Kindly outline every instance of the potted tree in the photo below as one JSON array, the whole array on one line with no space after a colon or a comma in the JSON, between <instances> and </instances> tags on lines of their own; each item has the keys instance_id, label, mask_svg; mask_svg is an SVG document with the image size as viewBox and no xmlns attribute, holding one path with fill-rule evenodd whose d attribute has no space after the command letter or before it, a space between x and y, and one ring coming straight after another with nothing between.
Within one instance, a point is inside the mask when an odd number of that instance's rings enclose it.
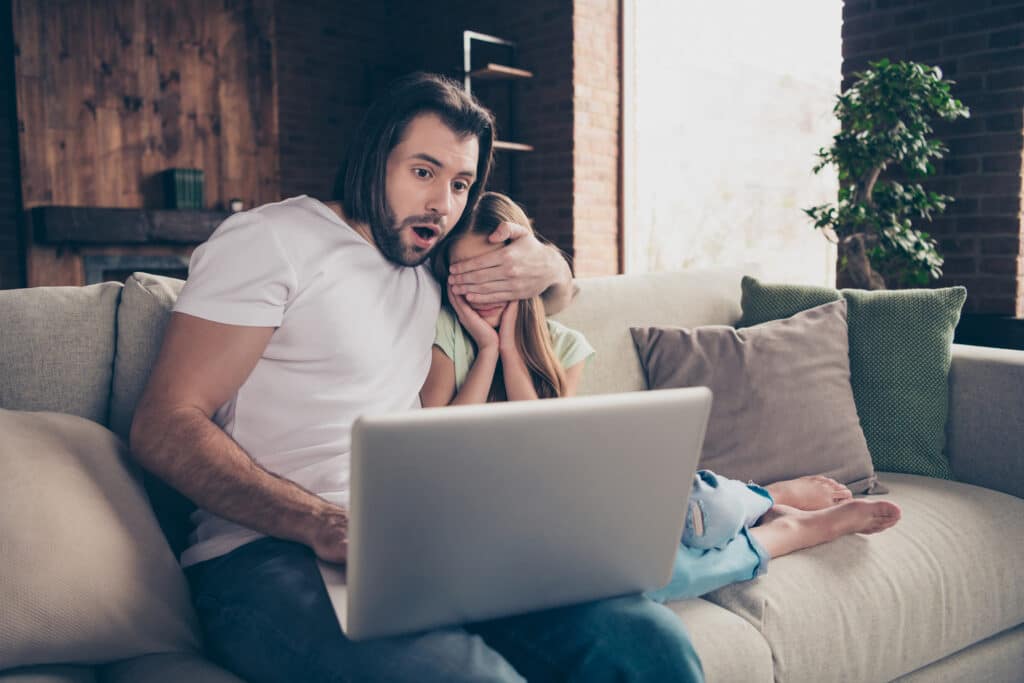
<instances>
[{"instance_id":1,"label":"potted tree","mask_svg":"<svg viewBox=\"0 0 1024 683\"><path fill-rule=\"evenodd\" d=\"M951 81L943 79L939 68L912 62L894 62L884 59L870 63L868 70L854 75L858 78L848 90L838 95L834 111L842 126L829 148L820 148L815 173L832 164L837 168L840 186L837 201L803 210L838 248L837 286L870 289L925 284L932 278L941 277L943 261L934 240L917 226L944 210L953 197L925 190L918 181L934 173L933 160L942 158L949 151L942 142L931 138L933 119L952 120L969 117L969 109L950 94Z\"/></svg>"}]
</instances>

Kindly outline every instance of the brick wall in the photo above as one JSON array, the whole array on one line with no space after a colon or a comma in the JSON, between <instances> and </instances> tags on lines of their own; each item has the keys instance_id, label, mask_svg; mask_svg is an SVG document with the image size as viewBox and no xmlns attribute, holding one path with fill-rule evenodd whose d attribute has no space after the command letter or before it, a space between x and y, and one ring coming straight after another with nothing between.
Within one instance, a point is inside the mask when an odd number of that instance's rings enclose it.
<instances>
[{"instance_id":1,"label":"brick wall","mask_svg":"<svg viewBox=\"0 0 1024 683\"><path fill-rule=\"evenodd\" d=\"M514 198L524 205L539 231L572 256L574 251L573 162L573 3L565 0L537 0L525 11L516 4L492 0L481 2L456 0L443 3L408 3L398 40L411 46L408 67L453 74L462 68L462 31L469 29L514 41L518 43L518 66L534 73L534 78L515 82L515 141L534 145L534 152L496 152L494 189L502 189L510 167L515 169ZM508 131L501 107L504 85L480 86L475 93L498 114L498 137L507 137Z\"/></svg>"},{"instance_id":2,"label":"brick wall","mask_svg":"<svg viewBox=\"0 0 1024 683\"><path fill-rule=\"evenodd\" d=\"M957 201L926 230L935 236L946 259L945 275L940 284L965 284L969 290L966 312L1024 316L1024 260L1022 256L1022 152L1024 148L1024 5L1018 0L972 0L968 2L911 2L907 0L845 0L843 15L844 88L851 84L854 72L866 68L867 62L876 58L909 59L940 66L946 76L957 82L952 91L971 109L971 119L937 127L936 134L950 147L950 153L938 169L937 177L927 183L928 188L955 196Z\"/></svg>"},{"instance_id":3,"label":"brick wall","mask_svg":"<svg viewBox=\"0 0 1024 683\"><path fill-rule=\"evenodd\" d=\"M13 40L11 5L9 1L0 1L0 289L25 287L24 254L19 232L19 217L21 205L19 166L17 142L14 75Z\"/></svg>"},{"instance_id":4,"label":"brick wall","mask_svg":"<svg viewBox=\"0 0 1024 683\"><path fill-rule=\"evenodd\" d=\"M574 242L576 272L582 277L614 274L621 271L620 258L619 166L620 160L620 27L619 2L615 0L576 0L573 20L574 94Z\"/></svg>"},{"instance_id":5,"label":"brick wall","mask_svg":"<svg viewBox=\"0 0 1024 683\"><path fill-rule=\"evenodd\" d=\"M282 198L304 193L326 199L332 191L335 174L349 143L349 138L365 112L376 84L401 74L404 55L394 50L391 26L402 23L395 9L400 3L343 3L330 0L278 0L275 8L277 61L276 68Z\"/></svg>"},{"instance_id":6,"label":"brick wall","mask_svg":"<svg viewBox=\"0 0 1024 683\"><path fill-rule=\"evenodd\" d=\"M540 231L577 259L580 276L618 272L618 151L619 16L617 0L536 0L526 9L499 0L437 2L337 3L330 0L277 0L274 11L276 97L278 102L280 197L304 193L327 198L351 135L378 88L400 74L419 68L456 75L462 64L461 30L473 29L519 41L519 65L536 73L536 78L517 84L516 137L536 147L535 153L499 152L497 179L505 179L514 164L516 198L525 205ZM0 51L0 287L23 285L23 261L17 234L18 187L10 19L10 2L0 0L5 48Z\"/></svg>"},{"instance_id":7,"label":"brick wall","mask_svg":"<svg viewBox=\"0 0 1024 683\"><path fill-rule=\"evenodd\" d=\"M504 184L513 165L515 170L515 198L524 204L539 230L571 255L576 255L579 275L618 273L618 2L614 0L536 0L526 10L502 1L400 2L359 5L279 0L277 17L282 196L306 192L326 197L349 136L364 112L375 89L401 73L420 69L456 75L462 66L462 30L471 29L516 41L519 47L518 65L534 72L535 78L516 84L516 138L535 147L534 153L497 152L495 185ZM487 86L478 92L486 102L501 94L502 87ZM506 122L499 118L499 136Z\"/></svg>"}]
</instances>

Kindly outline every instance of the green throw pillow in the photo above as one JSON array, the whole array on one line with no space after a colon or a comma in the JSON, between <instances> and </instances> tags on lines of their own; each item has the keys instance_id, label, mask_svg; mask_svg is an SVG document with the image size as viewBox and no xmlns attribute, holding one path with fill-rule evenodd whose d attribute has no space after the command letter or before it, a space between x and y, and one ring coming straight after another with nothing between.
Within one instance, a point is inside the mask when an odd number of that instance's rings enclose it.
<instances>
[{"instance_id":1,"label":"green throw pillow","mask_svg":"<svg viewBox=\"0 0 1024 683\"><path fill-rule=\"evenodd\" d=\"M967 294L964 287L889 291L839 290L820 287L766 284L745 276L742 282L742 317L736 327L744 327L791 316L799 312L843 297L847 300L851 375L851 384L862 428L876 469L951 479L952 475L945 453L945 431L948 412L948 374L951 362L951 342Z\"/></svg>"}]
</instances>

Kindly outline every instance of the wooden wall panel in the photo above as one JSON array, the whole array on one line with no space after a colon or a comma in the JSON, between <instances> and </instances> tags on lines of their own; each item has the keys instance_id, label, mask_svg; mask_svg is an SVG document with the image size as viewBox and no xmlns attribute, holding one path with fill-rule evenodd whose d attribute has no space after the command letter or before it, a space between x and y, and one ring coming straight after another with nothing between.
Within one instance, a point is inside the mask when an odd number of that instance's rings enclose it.
<instances>
[{"instance_id":1,"label":"wooden wall panel","mask_svg":"<svg viewBox=\"0 0 1024 683\"><path fill-rule=\"evenodd\" d=\"M15 42L15 76L23 201L25 209L40 205L158 208L164 205L159 173L168 168L191 167L204 169L204 197L207 208L223 208L235 196L251 206L280 199L278 120L274 71L274 0L176 0L13 0L11 7ZM27 235L26 272L28 286L81 284L84 277L80 255L74 250L35 245Z\"/></svg>"},{"instance_id":2,"label":"wooden wall panel","mask_svg":"<svg viewBox=\"0 0 1024 683\"><path fill-rule=\"evenodd\" d=\"M249 206L279 199L277 112L273 63L273 0L235 0L222 2L141 0L14 0L12 10L16 47L15 67L24 207L46 204L154 208L162 203L157 174L170 167L197 167L205 171L205 204L212 209L237 196Z\"/></svg>"}]
</instances>

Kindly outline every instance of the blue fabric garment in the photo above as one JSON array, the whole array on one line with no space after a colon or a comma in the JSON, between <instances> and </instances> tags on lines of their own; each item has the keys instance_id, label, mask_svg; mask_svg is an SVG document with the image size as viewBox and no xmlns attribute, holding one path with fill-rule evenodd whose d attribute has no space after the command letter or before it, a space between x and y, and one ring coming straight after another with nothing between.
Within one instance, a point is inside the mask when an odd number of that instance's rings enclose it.
<instances>
[{"instance_id":1,"label":"blue fabric garment","mask_svg":"<svg viewBox=\"0 0 1024 683\"><path fill-rule=\"evenodd\" d=\"M263 538L220 557L186 568L209 657L249 682L296 681L308 683L348 681L485 682L527 681L628 682L704 681L701 665L683 625L672 611L638 594L410 635L351 642L340 629L310 548L276 538Z\"/></svg>"},{"instance_id":2,"label":"blue fabric garment","mask_svg":"<svg viewBox=\"0 0 1024 683\"><path fill-rule=\"evenodd\" d=\"M644 594L659 603L695 598L732 583L750 580L765 573L770 557L763 547L750 534L748 529L744 528L731 540L722 547L709 549L690 548L682 544L677 549L672 575L668 584L661 588Z\"/></svg>"},{"instance_id":3,"label":"blue fabric garment","mask_svg":"<svg viewBox=\"0 0 1024 683\"><path fill-rule=\"evenodd\" d=\"M773 505L773 499L766 489L754 484L745 484L737 480L720 476L708 470L697 470L692 484L682 541L687 547L705 549L722 547L738 534L743 528L753 526Z\"/></svg>"},{"instance_id":4,"label":"blue fabric garment","mask_svg":"<svg viewBox=\"0 0 1024 683\"><path fill-rule=\"evenodd\" d=\"M699 470L694 477L682 539L676 554L671 579L665 587L645 593L649 598L661 603L698 597L729 584L753 579L765 573L770 558L767 552L749 532L749 528L773 506L774 502L767 490L762 487L719 476L707 470Z\"/></svg>"}]
</instances>

